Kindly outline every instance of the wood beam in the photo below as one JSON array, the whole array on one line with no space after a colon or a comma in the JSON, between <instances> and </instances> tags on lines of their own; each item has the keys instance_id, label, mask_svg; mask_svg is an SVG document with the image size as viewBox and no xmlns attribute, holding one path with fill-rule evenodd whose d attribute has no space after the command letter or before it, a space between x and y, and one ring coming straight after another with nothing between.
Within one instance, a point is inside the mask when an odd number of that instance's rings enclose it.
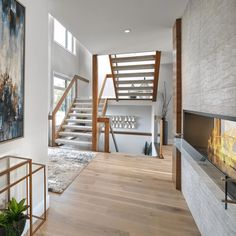
<instances>
[{"instance_id":1,"label":"wood beam","mask_svg":"<svg viewBox=\"0 0 236 236\"><path fill-rule=\"evenodd\" d=\"M161 53L160 51L156 51L155 62L154 80L153 87L153 101L154 103L157 99L158 84L159 80L160 64L161 57Z\"/></svg>"},{"instance_id":2,"label":"wood beam","mask_svg":"<svg viewBox=\"0 0 236 236\"><path fill-rule=\"evenodd\" d=\"M97 123L98 109L98 59L97 55L93 55L92 62L93 67L92 70L93 79L92 79L93 105L92 112L93 116L92 127L92 149L93 151L97 151L98 141Z\"/></svg>"},{"instance_id":3,"label":"wood beam","mask_svg":"<svg viewBox=\"0 0 236 236\"><path fill-rule=\"evenodd\" d=\"M173 61L173 93L174 115L173 124L174 130L174 134L178 134L182 133L182 59L181 61L182 54L181 41L182 43L181 32L181 19L177 19L173 28L173 50L174 48L173 56L174 54ZM177 190L181 190L181 153L175 148L173 148L172 164L173 180L174 183Z\"/></svg>"}]
</instances>

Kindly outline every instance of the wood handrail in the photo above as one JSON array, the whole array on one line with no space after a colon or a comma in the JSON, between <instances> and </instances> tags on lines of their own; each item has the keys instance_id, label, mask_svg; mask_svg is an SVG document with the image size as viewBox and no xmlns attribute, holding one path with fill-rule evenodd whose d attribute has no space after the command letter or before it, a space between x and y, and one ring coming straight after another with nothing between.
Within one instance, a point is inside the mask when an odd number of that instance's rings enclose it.
<instances>
[{"instance_id":1,"label":"wood handrail","mask_svg":"<svg viewBox=\"0 0 236 236\"><path fill-rule=\"evenodd\" d=\"M116 101L118 101L118 95L117 91L116 80L113 69L112 58L110 54L109 56L110 65L111 69L113 82L114 87L115 91Z\"/></svg>"},{"instance_id":2,"label":"wood handrail","mask_svg":"<svg viewBox=\"0 0 236 236\"><path fill-rule=\"evenodd\" d=\"M75 75L76 79L79 80L84 81L82 82L90 83L90 80L87 79L81 76L77 75Z\"/></svg>"},{"instance_id":3,"label":"wood handrail","mask_svg":"<svg viewBox=\"0 0 236 236\"><path fill-rule=\"evenodd\" d=\"M102 98L106 84L108 78L112 78L113 79L112 75L110 74L106 74L106 75L103 81L102 86L99 93L98 104L99 105L102 99Z\"/></svg>"},{"instance_id":4,"label":"wood handrail","mask_svg":"<svg viewBox=\"0 0 236 236\"><path fill-rule=\"evenodd\" d=\"M59 110L61 107L63 103L67 97L69 93L75 84L76 86L75 97L77 97L77 81L80 80L84 82L89 83L89 80L86 79L78 75L75 75L68 86L64 92L62 96L58 102L51 115L49 115L49 120L52 120L52 146L55 146L55 141L58 136L58 134L62 128L62 126L65 120L66 116L65 117L61 125L60 126L58 131L56 131L56 115ZM71 104L69 109L68 110L66 115L68 114L69 110L70 110L72 105L75 100L73 100Z\"/></svg>"},{"instance_id":5,"label":"wood handrail","mask_svg":"<svg viewBox=\"0 0 236 236\"><path fill-rule=\"evenodd\" d=\"M98 106L100 104L102 97L105 87L108 77L108 75L106 75L103 81L101 89L99 93L98 102Z\"/></svg>"},{"instance_id":6,"label":"wood handrail","mask_svg":"<svg viewBox=\"0 0 236 236\"><path fill-rule=\"evenodd\" d=\"M55 139L57 139L59 134L60 131L61 133L63 126L64 122L66 121L67 117L70 112L71 108L72 108L74 103L76 99L77 98L74 98L69 108L66 113L64 118L61 124L58 129L59 130L54 131L56 132L55 135Z\"/></svg>"},{"instance_id":7,"label":"wood handrail","mask_svg":"<svg viewBox=\"0 0 236 236\"><path fill-rule=\"evenodd\" d=\"M66 89L63 95L58 102L52 113L52 117L53 115L54 117L59 110L65 100L67 96L74 84L74 83L78 80L74 77L67 88Z\"/></svg>"},{"instance_id":8,"label":"wood handrail","mask_svg":"<svg viewBox=\"0 0 236 236\"><path fill-rule=\"evenodd\" d=\"M59 101L58 102L52 113L52 116L54 116L58 111L63 103L67 96L74 84L75 82L76 84L77 80L79 80L89 83L89 80L86 79L80 76L76 75L75 75L68 86L63 94L63 95Z\"/></svg>"},{"instance_id":9,"label":"wood handrail","mask_svg":"<svg viewBox=\"0 0 236 236\"><path fill-rule=\"evenodd\" d=\"M105 100L102 111L102 116L104 117L106 114L108 103L108 99L105 99Z\"/></svg>"}]
</instances>

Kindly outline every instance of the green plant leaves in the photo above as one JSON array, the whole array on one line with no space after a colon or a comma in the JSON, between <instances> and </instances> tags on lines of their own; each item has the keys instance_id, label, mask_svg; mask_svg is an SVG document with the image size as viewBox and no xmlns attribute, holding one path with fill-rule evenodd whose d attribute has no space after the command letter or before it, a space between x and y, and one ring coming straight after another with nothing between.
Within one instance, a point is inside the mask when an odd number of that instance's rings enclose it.
<instances>
[{"instance_id":1,"label":"green plant leaves","mask_svg":"<svg viewBox=\"0 0 236 236\"><path fill-rule=\"evenodd\" d=\"M25 205L25 199L23 199L18 203L15 198L12 198L10 202L8 203L8 207L5 211L1 212L0 213L0 228L4 228L7 236L16 236L21 235L21 231L23 230L19 230L19 224L21 224L21 226L23 221L23 225L24 227L26 219L28 219L28 216L23 213L29 208L27 207L29 206Z\"/></svg>"}]
</instances>

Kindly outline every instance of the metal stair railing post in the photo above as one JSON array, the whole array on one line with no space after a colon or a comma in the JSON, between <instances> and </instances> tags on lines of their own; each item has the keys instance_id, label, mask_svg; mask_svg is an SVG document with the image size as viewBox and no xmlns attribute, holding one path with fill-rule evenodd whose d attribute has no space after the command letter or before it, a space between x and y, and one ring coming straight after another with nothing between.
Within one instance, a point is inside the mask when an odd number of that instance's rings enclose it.
<instances>
[{"instance_id":1,"label":"metal stair railing post","mask_svg":"<svg viewBox=\"0 0 236 236\"><path fill-rule=\"evenodd\" d=\"M116 152L119 152L118 146L116 141L114 132L112 127L111 126L110 124L110 133L111 133L114 144Z\"/></svg>"}]
</instances>

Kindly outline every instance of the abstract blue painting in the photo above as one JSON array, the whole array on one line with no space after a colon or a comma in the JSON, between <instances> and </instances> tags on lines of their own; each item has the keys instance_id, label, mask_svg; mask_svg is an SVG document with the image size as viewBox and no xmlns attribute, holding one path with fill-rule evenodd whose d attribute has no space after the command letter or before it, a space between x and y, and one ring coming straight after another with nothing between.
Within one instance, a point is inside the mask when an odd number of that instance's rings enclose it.
<instances>
[{"instance_id":1,"label":"abstract blue painting","mask_svg":"<svg viewBox=\"0 0 236 236\"><path fill-rule=\"evenodd\" d=\"M0 142L11 140L16 138L23 137L24 133L24 83L25 51L25 8L21 4L14 0L0 0Z\"/></svg>"}]
</instances>

